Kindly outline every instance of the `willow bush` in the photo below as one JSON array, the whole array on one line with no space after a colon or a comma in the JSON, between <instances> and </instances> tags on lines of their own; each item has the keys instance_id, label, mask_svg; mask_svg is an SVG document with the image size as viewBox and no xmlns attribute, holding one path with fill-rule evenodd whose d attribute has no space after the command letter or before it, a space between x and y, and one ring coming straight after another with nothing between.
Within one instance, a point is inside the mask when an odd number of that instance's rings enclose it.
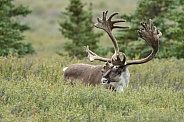
<instances>
[{"instance_id":1,"label":"willow bush","mask_svg":"<svg viewBox=\"0 0 184 122\"><path fill-rule=\"evenodd\" d=\"M124 93L117 93L104 89L101 85L95 86L84 86L80 83L73 86L69 83L63 80L63 73L62 68L71 64L83 62L84 63L89 63L88 59L80 60L75 59L73 60L69 57L62 57L56 55L50 58L31 58L1 57L0 60L0 121L64 121L62 122L71 121L108 121L106 122L116 121L184 121L183 113L184 107L183 100L184 102L184 75L184 60L182 59L178 60L174 58L166 59L156 59L146 64L133 66L129 67L131 74L131 78L129 86ZM94 64L98 64L98 62L94 62Z\"/></svg>"}]
</instances>

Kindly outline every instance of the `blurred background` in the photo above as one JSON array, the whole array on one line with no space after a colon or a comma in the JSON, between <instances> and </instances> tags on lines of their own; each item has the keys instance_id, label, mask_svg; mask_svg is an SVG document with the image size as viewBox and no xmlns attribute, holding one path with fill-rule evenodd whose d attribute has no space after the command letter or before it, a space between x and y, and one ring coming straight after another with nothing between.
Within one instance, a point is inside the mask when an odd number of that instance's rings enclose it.
<instances>
[{"instance_id":1,"label":"blurred background","mask_svg":"<svg viewBox=\"0 0 184 122\"><path fill-rule=\"evenodd\" d=\"M138 36L137 30L141 28L140 23L143 22L148 22L149 19L152 19L155 26L162 32L162 36L159 41L159 52L156 57L159 58L166 58L175 57L179 59L184 57L184 39L183 35L184 31L184 0L179 0L175 1L171 0L156 0L152 1L148 0L112 0L114 1L106 0L51 0L34 2L30 0L9 0L1 2L1 7L3 14L1 22L3 29L1 33L7 34L6 39L2 37L3 44L11 42L7 51L2 45L1 54L6 55L15 49L18 54L24 55L23 53L29 54L28 50L34 49L36 53L32 56L48 57L54 54L65 55L67 54L72 57L75 56L80 59L86 57L86 53L82 49L84 46L89 45L91 50L102 56L107 55L107 52L113 53L112 43L109 42L109 38L105 32L99 29L94 28L93 24L96 23L96 18L102 16L102 12L107 10L109 11L109 15L114 12L119 12L119 15L113 18L119 18L127 20L126 24L120 24L130 26L129 30L120 29L116 29L114 35L117 39L120 50L126 54L130 58L142 58L147 56L150 54L151 50L145 42ZM30 45L25 45L21 47L21 45L15 46L11 46L13 40L15 45L21 40L15 36L17 35L9 35L10 31L18 31L23 32L24 37L23 41L31 43ZM12 21L10 18L16 18L16 15L22 25L26 25L30 27L30 30L26 31L22 31L21 27L16 26L20 23L14 23L12 29L11 23L9 27L7 20ZM32 11L31 13L24 8L21 8L21 5ZM27 12L28 12L22 16L21 13ZM14 2L12 4L8 3L8 1ZM20 7L16 11L16 6ZM12 36L12 39L8 38ZM31 46L32 43L33 48Z\"/></svg>"},{"instance_id":2,"label":"blurred background","mask_svg":"<svg viewBox=\"0 0 184 122\"><path fill-rule=\"evenodd\" d=\"M65 9L71 1L67 0L45 0L47 1L41 0L37 1L27 0L14 0L16 6L21 5L21 4L28 7L33 12L26 17L21 18L21 23L24 23L28 25L31 29L27 31L23 32L26 37L26 41L32 43L33 46L36 52L36 56L45 57L49 57L54 54L58 51L63 51L63 43L67 42L69 40L63 36L59 30L59 26L58 22L61 18L61 11L66 11ZM118 12L122 14L127 13L125 14L132 13L136 8L136 6L137 0L86 0L82 0L83 3L87 3L87 7L90 2L92 2L93 6L93 19L94 23L96 23L96 19L97 17L101 17L102 12L106 10L110 13L114 12ZM100 45L108 46L110 45L108 36L105 33L100 39ZM98 31L98 28L94 30Z\"/></svg>"}]
</instances>

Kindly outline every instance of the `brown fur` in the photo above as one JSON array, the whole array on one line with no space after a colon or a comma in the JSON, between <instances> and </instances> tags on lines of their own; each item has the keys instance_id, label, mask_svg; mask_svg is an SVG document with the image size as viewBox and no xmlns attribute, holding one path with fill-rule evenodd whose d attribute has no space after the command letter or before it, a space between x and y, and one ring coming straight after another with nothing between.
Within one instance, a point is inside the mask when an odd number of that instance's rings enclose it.
<instances>
[{"instance_id":1,"label":"brown fur","mask_svg":"<svg viewBox=\"0 0 184 122\"><path fill-rule=\"evenodd\" d=\"M96 65L82 64L74 64L70 66L64 71L64 79L67 80L71 80L73 82L81 80L83 83L83 84L87 85L91 85L95 86L96 85L101 84L102 73L101 69L102 71L103 66L99 65L94 66ZM104 84L105 89L106 88L110 88L109 84Z\"/></svg>"},{"instance_id":2,"label":"brown fur","mask_svg":"<svg viewBox=\"0 0 184 122\"><path fill-rule=\"evenodd\" d=\"M75 80L82 80L83 83L86 84L94 85L102 83L101 82L102 75L101 72L102 66L95 66L87 64L74 64L70 66L65 70L64 74L64 78L66 79Z\"/></svg>"}]
</instances>

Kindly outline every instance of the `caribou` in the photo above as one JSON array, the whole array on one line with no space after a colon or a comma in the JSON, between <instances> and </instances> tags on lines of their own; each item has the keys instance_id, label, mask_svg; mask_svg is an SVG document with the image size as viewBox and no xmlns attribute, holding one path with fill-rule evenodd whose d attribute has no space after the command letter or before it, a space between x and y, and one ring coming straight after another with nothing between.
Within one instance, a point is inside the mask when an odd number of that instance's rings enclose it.
<instances>
[{"instance_id":1,"label":"caribou","mask_svg":"<svg viewBox=\"0 0 184 122\"><path fill-rule=\"evenodd\" d=\"M92 62L92 61L97 60L105 62L104 65L99 65L81 64L83 63L78 64L74 64L70 66L63 69L64 73L64 79L66 80L70 80L74 82L78 80L82 81L82 83L92 85L103 84L105 88L114 90L117 92L123 92L123 88L128 86L130 75L128 68L129 65L133 65L146 63L154 58L157 53L159 49L159 40L162 35L162 34L154 25L151 19L149 21L149 26L145 23L140 23L142 27L142 28L137 31L139 35L148 45L152 47L152 52L146 57L141 59L135 60L127 60L125 54L119 51L118 43L117 42L116 38L112 35L112 30L116 28L121 28L125 29L130 27L122 26L118 25L114 25L121 22L126 22L126 21L122 19L112 20L113 17L119 13L116 12L107 17L108 11L104 11L106 12L103 12L102 20L101 18L97 18L97 23L93 25L95 26L95 27L103 30L107 33L111 40L113 44L114 48L114 53L111 58L107 58L101 57L89 49L89 45L85 47L85 51L87 52L89 60Z\"/></svg>"}]
</instances>

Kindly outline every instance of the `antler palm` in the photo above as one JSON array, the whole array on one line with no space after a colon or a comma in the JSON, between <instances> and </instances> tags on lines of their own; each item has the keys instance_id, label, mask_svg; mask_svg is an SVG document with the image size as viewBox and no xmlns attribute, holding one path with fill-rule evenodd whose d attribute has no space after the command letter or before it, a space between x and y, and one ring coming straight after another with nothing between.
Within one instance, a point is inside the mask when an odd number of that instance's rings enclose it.
<instances>
[{"instance_id":1,"label":"antler palm","mask_svg":"<svg viewBox=\"0 0 184 122\"><path fill-rule=\"evenodd\" d=\"M158 30L157 30L156 26L154 26L152 21L150 18L149 22L150 20L150 27L148 27L146 23L141 23L141 24L143 28L144 29L140 29L138 32L141 38L145 40L152 48L158 47L159 39L162 35L162 33Z\"/></svg>"},{"instance_id":2,"label":"antler palm","mask_svg":"<svg viewBox=\"0 0 184 122\"><path fill-rule=\"evenodd\" d=\"M128 27L120 26L116 26L113 24L121 22L126 22L126 20L112 20L113 16L117 15L119 13L116 12L111 15L110 16L107 20L107 15L108 11L105 12L103 12L103 18L102 19L98 18L97 19L98 23L95 24L95 27L105 30L107 33L111 33L111 31L115 28L130 28Z\"/></svg>"}]
</instances>

